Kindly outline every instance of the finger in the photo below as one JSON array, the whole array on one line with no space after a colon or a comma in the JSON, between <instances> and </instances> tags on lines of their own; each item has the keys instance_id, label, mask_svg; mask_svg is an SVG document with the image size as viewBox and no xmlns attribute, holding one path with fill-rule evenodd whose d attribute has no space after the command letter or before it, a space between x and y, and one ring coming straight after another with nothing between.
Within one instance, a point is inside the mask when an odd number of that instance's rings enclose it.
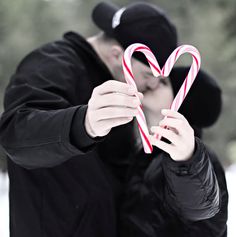
<instances>
[{"instance_id":1,"label":"finger","mask_svg":"<svg viewBox=\"0 0 236 237\"><path fill-rule=\"evenodd\" d=\"M124 118L116 118L112 119L102 120L98 122L98 126L100 126L105 130L109 130L114 127L115 127L131 122L133 119L133 117L128 117Z\"/></svg>"},{"instance_id":2,"label":"finger","mask_svg":"<svg viewBox=\"0 0 236 237\"><path fill-rule=\"evenodd\" d=\"M144 95L140 92L139 92L135 94L137 95L135 96L139 96L138 97L141 103L143 101Z\"/></svg>"},{"instance_id":3,"label":"finger","mask_svg":"<svg viewBox=\"0 0 236 237\"><path fill-rule=\"evenodd\" d=\"M135 95L137 93L137 89L135 87L131 86L126 83L113 80L110 80L106 82L95 88L93 92L95 94L101 95L111 93L120 93L128 95Z\"/></svg>"},{"instance_id":4,"label":"finger","mask_svg":"<svg viewBox=\"0 0 236 237\"><path fill-rule=\"evenodd\" d=\"M164 151L170 155L174 152L174 146L173 144L169 144L160 140L156 139L155 137L151 135L149 138L150 138L151 144L159 148Z\"/></svg>"},{"instance_id":5,"label":"finger","mask_svg":"<svg viewBox=\"0 0 236 237\"><path fill-rule=\"evenodd\" d=\"M159 126L153 126L152 128L151 126L151 131L158 135L163 137L167 139L172 143L175 145L177 145L178 144L180 139L178 135L173 131L168 129L163 128Z\"/></svg>"},{"instance_id":6,"label":"finger","mask_svg":"<svg viewBox=\"0 0 236 237\"><path fill-rule=\"evenodd\" d=\"M181 134L181 130L182 131L184 130L186 125L185 126L185 121L179 119L167 117L164 118L164 119L159 122L159 126L167 128L171 128L175 130L178 133L176 134Z\"/></svg>"},{"instance_id":7,"label":"finger","mask_svg":"<svg viewBox=\"0 0 236 237\"><path fill-rule=\"evenodd\" d=\"M161 112L164 116L170 117L183 120L186 120L186 118L181 114L179 112L168 109L162 109Z\"/></svg>"},{"instance_id":8,"label":"finger","mask_svg":"<svg viewBox=\"0 0 236 237\"><path fill-rule=\"evenodd\" d=\"M116 93L109 93L111 94L106 94L101 96L100 99L93 100L93 105L91 106L95 109L112 106L116 106L133 108L137 108L140 104L140 103L139 99L136 98L136 96L129 96L124 94Z\"/></svg>"},{"instance_id":9,"label":"finger","mask_svg":"<svg viewBox=\"0 0 236 237\"><path fill-rule=\"evenodd\" d=\"M180 135L180 134L177 130L177 129L171 127L165 126L160 126L163 127L166 129L168 129L174 132L175 134Z\"/></svg>"},{"instance_id":10,"label":"finger","mask_svg":"<svg viewBox=\"0 0 236 237\"><path fill-rule=\"evenodd\" d=\"M119 118L132 117L136 116L138 113L138 109L130 108L112 107L107 107L97 110L94 114L94 116L96 116L97 121L107 119Z\"/></svg>"},{"instance_id":11,"label":"finger","mask_svg":"<svg viewBox=\"0 0 236 237\"><path fill-rule=\"evenodd\" d=\"M169 118L167 117L165 118L159 122L159 125L163 127L167 127L170 128L175 129L180 136L186 135L187 134L193 130L189 123L188 123L187 119L181 120L182 119Z\"/></svg>"}]
</instances>

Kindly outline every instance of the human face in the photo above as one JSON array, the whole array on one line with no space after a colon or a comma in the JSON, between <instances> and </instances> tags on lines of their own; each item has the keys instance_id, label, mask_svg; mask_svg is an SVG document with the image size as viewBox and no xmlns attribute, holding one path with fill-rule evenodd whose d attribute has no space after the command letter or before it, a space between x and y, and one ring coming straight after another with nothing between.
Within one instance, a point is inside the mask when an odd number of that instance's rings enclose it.
<instances>
[{"instance_id":1,"label":"human face","mask_svg":"<svg viewBox=\"0 0 236 237\"><path fill-rule=\"evenodd\" d=\"M158 77L158 78L154 77L150 68L146 65L142 63L135 59L132 59L132 67L136 84L139 90L140 91L144 93L143 105L145 110L149 110L147 111L152 114L158 116L161 114L161 109L166 108L170 108L174 96L173 94L173 90L169 78Z\"/></svg>"},{"instance_id":2,"label":"human face","mask_svg":"<svg viewBox=\"0 0 236 237\"><path fill-rule=\"evenodd\" d=\"M158 86L158 82L157 78L154 77L150 68L150 67L133 58L131 60L132 67L132 71L134 76L134 78L138 91L143 93L149 90L153 90ZM120 81L125 82L125 80L122 65L120 64L121 60L122 59L118 59L116 65L115 63L111 71L113 72L114 78L115 78Z\"/></svg>"},{"instance_id":3,"label":"human face","mask_svg":"<svg viewBox=\"0 0 236 237\"><path fill-rule=\"evenodd\" d=\"M136 85L139 91L144 94L144 98L142 102L145 114L147 115L147 119L151 124L154 119L156 122L160 120L162 116L161 115L161 109L170 108L172 102L174 97L173 90L169 78L158 77L158 78L154 77L151 70L148 66L133 58L132 59L132 69L134 76ZM123 71L121 66L116 72L116 78L119 78L119 80L125 82Z\"/></svg>"},{"instance_id":4,"label":"human face","mask_svg":"<svg viewBox=\"0 0 236 237\"><path fill-rule=\"evenodd\" d=\"M158 86L158 80L153 75L150 67L133 58L132 59L132 68L135 80L136 85L138 89L138 91L145 93L146 91L153 90Z\"/></svg>"},{"instance_id":5,"label":"human face","mask_svg":"<svg viewBox=\"0 0 236 237\"><path fill-rule=\"evenodd\" d=\"M131 61L132 65L132 70L134 75L134 79L138 90L144 94L143 104L144 108L150 116L160 116L161 112L161 109L166 108L170 108L171 103L173 100L174 95L173 94L173 90L169 78L158 77L158 78L154 77L154 75L153 75L150 67L133 58L132 59ZM118 74L123 76L122 80L120 81L125 81L123 72Z\"/></svg>"},{"instance_id":6,"label":"human face","mask_svg":"<svg viewBox=\"0 0 236 237\"><path fill-rule=\"evenodd\" d=\"M145 114L146 112L147 117L154 118L155 122L159 122L162 117L161 113L161 109L169 109L174 98L174 96L171 84L169 78L157 77L159 78L155 78L157 84L156 88L152 90L148 90L144 93L144 97L142 103L144 108Z\"/></svg>"}]
</instances>

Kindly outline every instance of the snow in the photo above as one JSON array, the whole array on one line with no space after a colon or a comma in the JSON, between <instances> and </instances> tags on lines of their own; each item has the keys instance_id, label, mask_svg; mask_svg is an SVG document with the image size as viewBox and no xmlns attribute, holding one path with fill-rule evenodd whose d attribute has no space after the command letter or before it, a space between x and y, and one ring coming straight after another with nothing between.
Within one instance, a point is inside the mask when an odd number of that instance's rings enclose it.
<instances>
[{"instance_id":1,"label":"snow","mask_svg":"<svg viewBox=\"0 0 236 237\"><path fill-rule=\"evenodd\" d=\"M8 178L7 174L0 172L0 236L3 237L9 237L9 227L8 229L9 223L9 211L8 206L9 208L8 195Z\"/></svg>"},{"instance_id":2,"label":"snow","mask_svg":"<svg viewBox=\"0 0 236 237\"><path fill-rule=\"evenodd\" d=\"M227 185L229 194L229 198L228 213L228 224L227 222L228 228L228 237L235 237L236 235L236 227L235 223L236 215L236 185L235 187L236 181L236 164L233 164L228 170L227 168L226 175Z\"/></svg>"}]
</instances>

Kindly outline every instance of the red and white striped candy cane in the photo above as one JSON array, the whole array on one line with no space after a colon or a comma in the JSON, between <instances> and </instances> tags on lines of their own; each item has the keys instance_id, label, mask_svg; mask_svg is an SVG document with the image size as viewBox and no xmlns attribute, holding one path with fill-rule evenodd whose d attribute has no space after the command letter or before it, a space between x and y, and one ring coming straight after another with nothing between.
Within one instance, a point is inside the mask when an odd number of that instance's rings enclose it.
<instances>
[{"instance_id":1,"label":"red and white striped candy cane","mask_svg":"<svg viewBox=\"0 0 236 237\"><path fill-rule=\"evenodd\" d=\"M126 81L128 84L133 86L137 89L135 82L135 79L133 75L131 61L132 54L136 51L141 52L145 55L150 66L154 76L157 77L159 76L168 77L175 63L182 54L187 53L191 54L193 59L191 67L187 76L175 98L172 103L171 110L177 111L180 107L183 101L192 85L192 84L195 79L200 68L201 61L200 54L196 48L190 45L184 45L180 46L174 50L167 60L163 68L161 69L155 57L151 51L146 45L137 43L131 45L125 50L122 63L123 65L123 69ZM147 126L146 120L141 105L138 108L139 114L135 117L137 118L139 130L141 137L145 153L151 153L153 149L149 137L149 132ZM157 133L156 138L160 139Z\"/></svg>"},{"instance_id":2,"label":"red and white striped candy cane","mask_svg":"<svg viewBox=\"0 0 236 237\"><path fill-rule=\"evenodd\" d=\"M190 89L197 75L200 68L201 63L201 59L199 51L194 47L190 45L182 45L175 49L169 57L166 62L162 70L161 75L165 77L168 77L174 65L178 59L182 54L188 53L192 55L192 57L193 61L187 76L186 77L173 102L172 101L171 110L178 111L182 103Z\"/></svg>"},{"instance_id":3,"label":"red and white striped candy cane","mask_svg":"<svg viewBox=\"0 0 236 237\"><path fill-rule=\"evenodd\" d=\"M142 44L133 44L128 47L125 51L123 57L123 69L126 81L128 84L133 86L137 89L135 82L135 81L132 70L131 61L132 54L136 51L143 52L146 57L148 61L154 76L158 77L160 75L161 71L161 70L157 61L155 57L151 51L148 47ZM141 106L139 106L138 109L139 112L137 116L136 116L138 123L139 130L145 152L147 153L151 153L153 149L149 137L149 132L147 126L146 120Z\"/></svg>"}]
</instances>

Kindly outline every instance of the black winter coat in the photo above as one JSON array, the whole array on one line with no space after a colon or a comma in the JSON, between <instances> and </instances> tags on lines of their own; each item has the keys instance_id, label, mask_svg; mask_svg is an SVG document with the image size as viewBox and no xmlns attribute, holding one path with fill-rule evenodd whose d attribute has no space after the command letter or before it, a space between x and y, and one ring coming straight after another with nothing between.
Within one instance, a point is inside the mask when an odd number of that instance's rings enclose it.
<instances>
[{"instance_id":1,"label":"black winter coat","mask_svg":"<svg viewBox=\"0 0 236 237\"><path fill-rule=\"evenodd\" d=\"M79 35L68 32L62 40L47 44L32 52L22 60L6 89L4 101L5 110L1 118L0 127L0 133L1 143L8 157L8 168L10 183L10 237L97 237L106 236L113 237L117 235L116 222L116 209L115 200L116 182L112 175L102 162L103 148L99 150L97 145L103 139L91 139L87 134L84 127L84 119L88 101L91 96L93 88L108 80L112 79L111 75L90 45ZM108 157L113 154L108 152Z\"/></svg>"},{"instance_id":2,"label":"black winter coat","mask_svg":"<svg viewBox=\"0 0 236 237\"><path fill-rule=\"evenodd\" d=\"M120 213L121 237L197 237L201 236L208 237L227 237L227 217L228 195L224 171L215 154L202 143L200 139L196 136L195 140L196 150L191 160L178 162L173 161L168 154L155 148L153 154L150 155L144 154L142 150L133 158L133 162L128 173L124 196Z\"/></svg>"},{"instance_id":3,"label":"black winter coat","mask_svg":"<svg viewBox=\"0 0 236 237\"><path fill-rule=\"evenodd\" d=\"M87 134L84 127L84 120L88 101L92 93L93 88L108 80L112 79L111 74L92 48L82 37L71 32L66 34L62 40L44 45L26 56L19 65L6 90L4 102L5 109L0 122L0 135L1 143L8 157L8 166L10 182L10 237L38 237L42 236L73 237L111 237L116 236L120 229L117 228L117 208L120 204L122 184L125 180L127 167L130 167L131 159L134 149L133 145L132 124L113 129L109 135L101 139L91 139ZM209 210L212 215L217 212L220 203L219 192L213 169L209 165L209 177L199 191L199 182L192 185L201 193L192 197L201 207L205 206L208 211L205 210L194 214L196 218L204 219ZM198 203L206 189L210 191L209 196L213 202L203 199L203 203ZM181 203L185 203L185 197L181 198ZM185 212L191 216L192 210ZM178 166L177 170L182 170Z\"/></svg>"}]
</instances>

